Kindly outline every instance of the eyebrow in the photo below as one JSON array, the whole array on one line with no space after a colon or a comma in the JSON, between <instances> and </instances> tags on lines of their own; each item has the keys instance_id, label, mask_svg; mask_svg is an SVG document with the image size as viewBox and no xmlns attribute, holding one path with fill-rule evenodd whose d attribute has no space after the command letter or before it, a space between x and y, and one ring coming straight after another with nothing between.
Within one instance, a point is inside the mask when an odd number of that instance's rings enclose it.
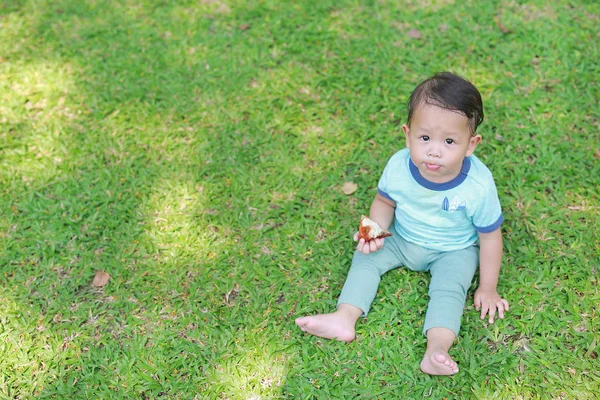
<instances>
[{"instance_id":1,"label":"eyebrow","mask_svg":"<svg viewBox=\"0 0 600 400\"><path fill-rule=\"evenodd\" d=\"M450 136L454 136L458 137L462 136L460 133L451 131L449 132L443 132L442 131L443 135ZM419 127L418 130L420 133L421 131L423 132L431 135L431 131L429 129L421 127Z\"/></svg>"}]
</instances>

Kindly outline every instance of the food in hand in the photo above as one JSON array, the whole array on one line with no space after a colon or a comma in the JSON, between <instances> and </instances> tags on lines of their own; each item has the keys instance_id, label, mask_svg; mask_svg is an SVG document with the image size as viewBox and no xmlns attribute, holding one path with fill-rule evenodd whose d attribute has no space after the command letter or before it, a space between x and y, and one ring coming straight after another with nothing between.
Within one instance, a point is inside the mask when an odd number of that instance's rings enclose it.
<instances>
[{"instance_id":1,"label":"food in hand","mask_svg":"<svg viewBox=\"0 0 600 400\"><path fill-rule=\"evenodd\" d=\"M374 239L387 237L392 236L392 233L387 230L382 229L376 222L367 217L363 215L361 218L359 226L359 232L358 237L360 241L361 238L368 242Z\"/></svg>"}]
</instances>

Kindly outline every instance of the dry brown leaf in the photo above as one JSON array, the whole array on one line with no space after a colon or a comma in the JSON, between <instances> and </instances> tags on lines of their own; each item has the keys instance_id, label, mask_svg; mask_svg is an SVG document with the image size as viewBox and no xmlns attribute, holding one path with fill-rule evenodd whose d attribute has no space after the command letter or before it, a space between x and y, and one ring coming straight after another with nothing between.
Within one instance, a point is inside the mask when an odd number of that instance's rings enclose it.
<instances>
[{"instance_id":1,"label":"dry brown leaf","mask_svg":"<svg viewBox=\"0 0 600 400\"><path fill-rule=\"evenodd\" d=\"M342 190L346 195L350 195L354 193L357 190L358 186L358 185L353 182L345 182L342 188Z\"/></svg>"},{"instance_id":2,"label":"dry brown leaf","mask_svg":"<svg viewBox=\"0 0 600 400\"><path fill-rule=\"evenodd\" d=\"M422 35L418 29L413 29L415 28L411 29L406 33L412 38L417 39L421 39L422 37Z\"/></svg>"},{"instance_id":3,"label":"dry brown leaf","mask_svg":"<svg viewBox=\"0 0 600 400\"><path fill-rule=\"evenodd\" d=\"M104 287L108 282L110 278L109 274L103 271L97 271L95 276L92 282L92 285L96 287Z\"/></svg>"},{"instance_id":4,"label":"dry brown leaf","mask_svg":"<svg viewBox=\"0 0 600 400\"><path fill-rule=\"evenodd\" d=\"M512 32L504 26L502 22L498 16L496 16L495 18L494 16L494 21L495 21L498 28L499 28L502 33L507 34Z\"/></svg>"},{"instance_id":5,"label":"dry brown leaf","mask_svg":"<svg viewBox=\"0 0 600 400\"><path fill-rule=\"evenodd\" d=\"M269 255L273 254L273 251L269 248L268 247L263 245L261 250L262 254Z\"/></svg>"}]
</instances>

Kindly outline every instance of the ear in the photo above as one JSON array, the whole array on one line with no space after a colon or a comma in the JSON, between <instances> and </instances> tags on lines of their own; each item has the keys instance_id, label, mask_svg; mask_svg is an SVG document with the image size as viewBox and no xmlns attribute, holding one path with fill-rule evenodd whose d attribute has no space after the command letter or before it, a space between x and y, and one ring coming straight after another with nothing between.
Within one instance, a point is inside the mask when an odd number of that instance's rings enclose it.
<instances>
[{"instance_id":1,"label":"ear","mask_svg":"<svg viewBox=\"0 0 600 400\"><path fill-rule=\"evenodd\" d=\"M407 124L403 124L402 127L406 140L406 147L409 148L410 148L410 128Z\"/></svg>"},{"instance_id":2,"label":"ear","mask_svg":"<svg viewBox=\"0 0 600 400\"><path fill-rule=\"evenodd\" d=\"M466 158L473 154L474 151L477 146L481 141L482 140L482 136L478 134L474 136L473 136L469 139L469 143L466 154Z\"/></svg>"}]
</instances>

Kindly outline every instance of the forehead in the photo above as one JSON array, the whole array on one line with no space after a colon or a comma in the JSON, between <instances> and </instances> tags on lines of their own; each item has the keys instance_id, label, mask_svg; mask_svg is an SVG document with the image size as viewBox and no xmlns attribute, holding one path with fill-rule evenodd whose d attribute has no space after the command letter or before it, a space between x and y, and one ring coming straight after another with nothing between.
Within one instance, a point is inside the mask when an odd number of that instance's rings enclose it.
<instances>
[{"instance_id":1,"label":"forehead","mask_svg":"<svg viewBox=\"0 0 600 400\"><path fill-rule=\"evenodd\" d=\"M414 112L411 123L411 128L424 130L432 132L464 134L471 135L468 118L465 115L458 112L447 110L437 106L428 104L422 104Z\"/></svg>"}]
</instances>

